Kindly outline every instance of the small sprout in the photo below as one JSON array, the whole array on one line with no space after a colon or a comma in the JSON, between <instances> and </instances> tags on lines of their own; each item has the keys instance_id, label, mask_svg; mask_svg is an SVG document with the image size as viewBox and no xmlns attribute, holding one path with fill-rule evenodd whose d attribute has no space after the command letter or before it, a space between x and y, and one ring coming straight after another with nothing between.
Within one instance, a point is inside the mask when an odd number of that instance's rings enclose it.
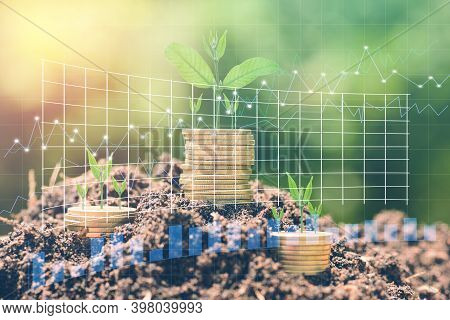
<instances>
[{"instance_id":1,"label":"small sprout","mask_svg":"<svg viewBox=\"0 0 450 320\"><path fill-rule=\"evenodd\" d=\"M193 97L190 101L190 106L191 110L193 113L197 113L200 109L202 104L202 95L203 95L202 93L195 103Z\"/></svg>"},{"instance_id":2,"label":"small sprout","mask_svg":"<svg viewBox=\"0 0 450 320\"><path fill-rule=\"evenodd\" d=\"M300 228L302 233L304 231L303 212L303 208L307 205L311 197L312 191L313 179L313 175L311 178L306 188L302 188L301 186L297 186L297 184L288 172L286 172L288 179L289 191L292 197L297 203L299 207L300 211Z\"/></svg>"},{"instance_id":3,"label":"small sprout","mask_svg":"<svg viewBox=\"0 0 450 320\"><path fill-rule=\"evenodd\" d=\"M119 209L121 209L121 200L123 192L126 190L127 184L125 179L122 183L119 183L113 176L112 179L114 189L118 195L119 197Z\"/></svg>"},{"instance_id":4,"label":"small sprout","mask_svg":"<svg viewBox=\"0 0 450 320\"><path fill-rule=\"evenodd\" d=\"M318 218L321 216L322 212L322 203L321 203L316 207L310 202L309 201L307 207L309 212L313 219L313 224L314 230L317 234L318 228Z\"/></svg>"},{"instance_id":5,"label":"small sprout","mask_svg":"<svg viewBox=\"0 0 450 320\"><path fill-rule=\"evenodd\" d=\"M81 198L81 202L82 210L84 210L85 206L85 200L87 193L87 187L84 187L78 184L77 183L76 189L77 187L77 192L80 198Z\"/></svg>"},{"instance_id":6,"label":"small sprout","mask_svg":"<svg viewBox=\"0 0 450 320\"><path fill-rule=\"evenodd\" d=\"M284 213L284 211L282 207L278 213L278 210L276 208L272 207L271 209L272 215L277 222L277 223L281 223L279 222L283 219Z\"/></svg>"},{"instance_id":7,"label":"small sprout","mask_svg":"<svg viewBox=\"0 0 450 320\"><path fill-rule=\"evenodd\" d=\"M230 101L226 95L224 93L224 98L225 108L228 114L232 114L236 113L237 110L239 106L239 104L238 100L235 96L234 101L235 102L230 102Z\"/></svg>"},{"instance_id":8,"label":"small sprout","mask_svg":"<svg viewBox=\"0 0 450 320\"><path fill-rule=\"evenodd\" d=\"M94 176L96 178L100 185L100 193L101 197L100 204L100 208L103 209L104 203L104 186L110 174L112 166L112 154L109 158L106 164L104 165L99 165L93 153L91 153L89 149L86 149L88 156L89 165Z\"/></svg>"}]
</instances>

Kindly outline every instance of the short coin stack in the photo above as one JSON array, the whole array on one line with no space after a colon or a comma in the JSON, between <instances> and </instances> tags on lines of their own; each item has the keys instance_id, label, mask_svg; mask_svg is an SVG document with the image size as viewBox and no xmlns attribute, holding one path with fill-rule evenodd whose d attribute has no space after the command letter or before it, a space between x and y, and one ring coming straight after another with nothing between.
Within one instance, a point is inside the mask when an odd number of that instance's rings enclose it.
<instances>
[{"instance_id":1,"label":"short coin stack","mask_svg":"<svg viewBox=\"0 0 450 320\"><path fill-rule=\"evenodd\" d=\"M201 200L213 202L217 204L226 204L245 203L251 201L252 197L249 181L254 161L254 139L251 130L243 129L186 129L182 131L185 142L185 163L182 167L183 171L180 178L186 197L192 200Z\"/></svg>"},{"instance_id":2,"label":"short coin stack","mask_svg":"<svg viewBox=\"0 0 450 320\"><path fill-rule=\"evenodd\" d=\"M105 206L101 208L98 206L88 206L84 208L80 207L71 207L65 215L65 223L67 230L74 231L82 231L86 232L85 236L89 238L94 238L101 237L105 235L113 233L115 227L131 222L133 220L135 209L126 207L119 209L118 207L110 206Z\"/></svg>"},{"instance_id":3,"label":"short coin stack","mask_svg":"<svg viewBox=\"0 0 450 320\"><path fill-rule=\"evenodd\" d=\"M281 263L286 271L290 273L300 273L308 275L312 275L324 271L329 267L331 247L331 234L326 232L318 232L308 231L306 232L277 232L272 235L279 237L280 245Z\"/></svg>"}]
</instances>

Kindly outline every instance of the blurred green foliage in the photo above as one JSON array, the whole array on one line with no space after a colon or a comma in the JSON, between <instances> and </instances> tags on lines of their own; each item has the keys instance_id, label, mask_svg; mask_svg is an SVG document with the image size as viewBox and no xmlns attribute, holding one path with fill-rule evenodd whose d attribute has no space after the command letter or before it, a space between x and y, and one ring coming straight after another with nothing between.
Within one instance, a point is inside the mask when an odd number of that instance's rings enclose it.
<instances>
[{"instance_id":1,"label":"blurred green foliage","mask_svg":"<svg viewBox=\"0 0 450 320\"><path fill-rule=\"evenodd\" d=\"M136 1L132 5L126 1L81 1L74 3L19 1L14 3L16 9L106 69L131 74L141 74L168 79L179 79L177 73L164 58L164 49L172 42L184 43L200 50L202 46L202 37L212 30L220 33L227 29L227 54L222 58L220 74L249 57L260 56L276 61L284 71L280 76L267 78L268 86L281 89L289 87L293 70L298 70L305 82L298 82L291 88L305 90L305 85L332 88L337 92L388 92L409 93L410 145L410 182L409 203L350 203L324 203L324 213L331 213L337 221L364 221L384 207L401 209L422 222L449 221L450 199L449 191L450 163L450 109L444 111L449 99L448 81L438 88L436 84L448 78L450 48L449 5L394 41L361 64L358 76L352 74L340 81L338 75L344 70L360 60L366 45L370 52L410 26L446 1L442 0L397 0L389 1L349 0L286 0ZM2 148L6 150L15 136L24 140L28 137L33 116L40 112L40 58L46 58L81 65L90 66L86 61L3 7L0 16L2 51L0 90L3 118L0 129L4 138ZM13 174L15 183L3 184L1 208L9 210L16 196L27 194L26 171L40 166L30 154L18 153L3 159L0 165L2 180ZM394 69L406 79L399 75L391 76ZM390 77L385 84L380 80ZM434 81L427 81L431 75Z\"/></svg>"}]
</instances>

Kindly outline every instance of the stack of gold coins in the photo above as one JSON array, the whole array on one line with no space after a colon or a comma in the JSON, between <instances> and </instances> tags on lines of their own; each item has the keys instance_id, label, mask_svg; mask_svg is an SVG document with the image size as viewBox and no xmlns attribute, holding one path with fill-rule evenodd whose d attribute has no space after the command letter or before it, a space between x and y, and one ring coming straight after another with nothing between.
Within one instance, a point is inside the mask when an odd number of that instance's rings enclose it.
<instances>
[{"instance_id":1,"label":"stack of gold coins","mask_svg":"<svg viewBox=\"0 0 450 320\"><path fill-rule=\"evenodd\" d=\"M115 227L134 221L134 214L136 209L127 207L121 208L113 206L105 206L101 208L98 206L86 206L85 208L79 207L71 207L65 215L65 223L67 230L74 231L83 231L85 237L92 238L101 237L105 235L113 233Z\"/></svg>"},{"instance_id":2,"label":"stack of gold coins","mask_svg":"<svg viewBox=\"0 0 450 320\"><path fill-rule=\"evenodd\" d=\"M186 197L192 200L200 200L209 201L218 204L225 204L246 203L251 201L252 197L249 181L254 161L254 139L251 130L243 129L186 129L182 131L185 142L185 163L182 167L183 171L180 180Z\"/></svg>"},{"instance_id":3,"label":"stack of gold coins","mask_svg":"<svg viewBox=\"0 0 450 320\"><path fill-rule=\"evenodd\" d=\"M332 235L326 232L318 232L309 231L305 232L277 232L272 235L279 237L280 245L279 249L281 256L281 262L285 270L290 273L300 273L308 275L316 274L326 270L329 266L330 262L330 258Z\"/></svg>"}]
</instances>

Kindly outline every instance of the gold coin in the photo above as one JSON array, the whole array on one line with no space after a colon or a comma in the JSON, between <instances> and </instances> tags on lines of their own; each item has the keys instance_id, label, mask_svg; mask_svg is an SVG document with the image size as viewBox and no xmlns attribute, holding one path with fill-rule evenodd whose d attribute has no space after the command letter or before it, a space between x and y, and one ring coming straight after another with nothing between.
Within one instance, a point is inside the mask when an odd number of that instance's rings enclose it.
<instances>
[{"instance_id":1,"label":"gold coin","mask_svg":"<svg viewBox=\"0 0 450 320\"><path fill-rule=\"evenodd\" d=\"M185 158L188 159L197 159L195 158L202 159L218 159L218 160L222 159L233 160L237 159L254 160L254 154L250 153L245 153L231 152L233 151L227 152L217 152L213 151L199 152L195 152L197 151L192 152L187 150L185 150Z\"/></svg>"},{"instance_id":2,"label":"gold coin","mask_svg":"<svg viewBox=\"0 0 450 320\"><path fill-rule=\"evenodd\" d=\"M186 160L185 163L189 165L200 165L210 169L214 170L214 168L219 169L226 169L231 170L229 169L243 170L251 168L254 164L254 161L240 161L239 163L233 162L222 161L212 160Z\"/></svg>"},{"instance_id":3,"label":"gold coin","mask_svg":"<svg viewBox=\"0 0 450 320\"><path fill-rule=\"evenodd\" d=\"M80 221L66 220L65 222L66 226L83 227L112 227L129 223L133 222L131 221L119 221L121 222L115 221L88 221L86 222Z\"/></svg>"},{"instance_id":4,"label":"gold coin","mask_svg":"<svg viewBox=\"0 0 450 320\"><path fill-rule=\"evenodd\" d=\"M249 189L237 190L219 190L209 189L205 190L197 190L193 191L188 189L186 193L190 194L192 193L200 195L228 195L233 196L237 194L238 195L251 195L252 193L253 192Z\"/></svg>"},{"instance_id":5,"label":"gold coin","mask_svg":"<svg viewBox=\"0 0 450 320\"><path fill-rule=\"evenodd\" d=\"M304 258L305 257L310 257L311 259L318 258L326 256L328 257L331 253L331 251L315 251L317 252L309 251L289 252L284 251L280 251L279 255L282 257L290 257L292 258L297 257L300 259Z\"/></svg>"},{"instance_id":6,"label":"gold coin","mask_svg":"<svg viewBox=\"0 0 450 320\"><path fill-rule=\"evenodd\" d=\"M322 262L326 261L327 263L330 259L330 255L329 254L315 255L306 255L302 256L298 255L280 254L280 255L283 260L302 261L309 261Z\"/></svg>"},{"instance_id":7,"label":"gold coin","mask_svg":"<svg viewBox=\"0 0 450 320\"><path fill-rule=\"evenodd\" d=\"M299 245L287 243L286 244L282 243L281 245L281 249L289 251L306 251L323 250L327 250L331 249L331 245L330 243L326 244L303 244Z\"/></svg>"},{"instance_id":8,"label":"gold coin","mask_svg":"<svg viewBox=\"0 0 450 320\"><path fill-rule=\"evenodd\" d=\"M185 148L184 150L186 154L191 155L193 154L194 156L199 155L205 155L210 156L214 155L219 156L241 156L239 157L248 156L254 156L256 151L252 150L216 150L213 145L213 147L209 148L197 149L193 149Z\"/></svg>"},{"instance_id":9,"label":"gold coin","mask_svg":"<svg viewBox=\"0 0 450 320\"><path fill-rule=\"evenodd\" d=\"M215 141L220 142L218 141L227 142L236 142L249 141L254 140L254 139L253 135L249 134L245 135L235 135L237 136L231 135L197 135L191 136L193 135L184 135L183 137L185 141L193 142L194 143L201 144L205 141Z\"/></svg>"},{"instance_id":10,"label":"gold coin","mask_svg":"<svg viewBox=\"0 0 450 320\"><path fill-rule=\"evenodd\" d=\"M322 267L326 267L329 265L329 261L328 260L322 261L306 261L302 260L284 259L283 257L282 262L284 264L302 267L304 266L317 267L319 268Z\"/></svg>"},{"instance_id":11,"label":"gold coin","mask_svg":"<svg viewBox=\"0 0 450 320\"><path fill-rule=\"evenodd\" d=\"M218 183L214 184L214 183L209 184L191 183L182 183L182 188L186 190L192 190L190 189L199 190L232 190L230 191L239 190L251 190L251 186L247 183L235 184L222 184Z\"/></svg>"},{"instance_id":12,"label":"gold coin","mask_svg":"<svg viewBox=\"0 0 450 320\"><path fill-rule=\"evenodd\" d=\"M308 239L329 240L331 239L332 235L331 233L325 232L316 232L312 231L300 232L285 232L284 231L280 232L272 233L272 235L280 238L281 239L301 239L299 240Z\"/></svg>"},{"instance_id":13,"label":"gold coin","mask_svg":"<svg viewBox=\"0 0 450 320\"><path fill-rule=\"evenodd\" d=\"M252 174L251 166L241 166L243 167L236 166L230 167L232 166L222 166L224 165L214 167L214 166L196 166L190 170L183 170L183 174L184 173L188 175L192 175L192 173L197 174L208 175L230 175L232 174L237 175L248 174L248 175Z\"/></svg>"},{"instance_id":14,"label":"gold coin","mask_svg":"<svg viewBox=\"0 0 450 320\"><path fill-rule=\"evenodd\" d=\"M85 237L88 238L99 238L107 236L115 232L96 233L88 232L90 233L85 234Z\"/></svg>"},{"instance_id":15,"label":"gold coin","mask_svg":"<svg viewBox=\"0 0 450 320\"><path fill-rule=\"evenodd\" d=\"M67 226L67 229L74 231L82 231L86 230L88 234L89 233L110 233L114 232L115 228L116 227L121 226L119 225L115 226L109 227L96 227L98 226L93 227L87 226L89 227L75 226Z\"/></svg>"},{"instance_id":16,"label":"gold coin","mask_svg":"<svg viewBox=\"0 0 450 320\"><path fill-rule=\"evenodd\" d=\"M279 239L280 244L283 246L296 246L303 247L311 245L329 245L331 244L331 240L322 240L304 239Z\"/></svg>"},{"instance_id":17,"label":"gold coin","mask_svg":"<svg viewBox=\"0 0 450 320\"><path fill-rule=\"evenodd\" d=\"M251 175L252 171L248 169L244 169L237 167L221 169L223 168L216 168L208 166L193 166L191 167L186 165L182 165L181 168L183 169L183 173L187 176L194 174L195 175L222 175L224 176L233 175L237 176L242 175Z\"/></svg>"},{"instance_id":18,"label":"gold coin","mask_svg":"<svg viewBox=\"0 0 450 320\"><path fill-rule=\"evenodd\" d=\"M229 205L246 204L251 203L251 200L249 199L217 199L216 197L215 204L225 205Z\"/></svg>"},{"instance_id":19,"label":"gold coin","mask_svg":"<svg viewBox=\"0 0 450 320\"><path fill-rule=\"evenodd\" d=\"M256 161L252 158L247 157L243 158L235 157L225 157L203 156L196 156L192 157L189 156L185 157L185 163L190 164L225 164L233 166L239 166L239 167L243 165L252 166L255 162Z\"/></svg>"},{"instance_id":20,"label":"gold coin","mask_svg":"<svg viewBox=\"0 0 450 320\"><path fill-rule=\"evenodd\" d=\"M305 272L306 271L300 272L292 271L285 269L286 272L293 275L300 274L308 276L316 275L324 271L326 270L319 271L317 271Z\"/></svg>"},{"instance_id":21,"label":"gold coin","mask_svg":"<svg viewBox=\"0 0 450 320\"><path fill-rule=\"evenodd\" d=\"M303 271L305 270L300 271L293 269L291 269L285 268L285 270L288 274L297 275L301 274L306 276L310 276L317 275L325 271L326 271L326 269L314 271Z\"/></svg>"},{"instance_id":22,"label":"gold coin","mask_svg":"<svg viewBox=\"0 0 450 320\"><path fill-rule=\"evenodd\" d=\"M189 178L184 176L180 178L180 182L183 184L200 185L237 185L248 184L248 179L242 179L239 177L232 178L228 179L223 179L223 177L219 177L212 175L207 179L197 179L195 176L192 180L192 176Z\"/></svg>"},{"instance_id":23,"label":"gold coin","mask_svg":"<svg viewBox=\"0 0 450 320\"><path fill-rule=\"evenodd\" d=\"M106 206L102 209L98 206L87 206L83 209L82 207L70 207L67 212L70 215L84 217L84 216L105 217L122 217L134 214L136 210L135 208L122 207L120 210L118 207L112 206Z\"/></svg>"},{"instance_id":24,"label":"gold coin","mask_svg":"<svg viewBox=\"0 0 450 320\"><path fill-rule=\"evenodd\" d=\"M214 190L227 190L231 192L244 190L250 190L250 186L248 184L246 185L218 185L220 184L212 185L201 185L183 184L182 187L184 190L194 192L213 189Z\"/></svg>"},{"instance_id":25,"label":"gold coin","mask_svg":"<svg viewBox=\"0 0 450 320\"><path fill-rule=\"evenodd\" d=\"M247 129L183 129L182 132L183 135L196 134L206 134L204 135L218 134L222 135L223 134L227 135L231 134L235 135L244 134L251 134L253 130Z\"/></svg>"},{"instance_id":26,"label":"gold coin","mask_svg":"<svg viewBox=\"0 0 450 320\"><path fill-rule=\"evenodd\" d=\"M254 146L237 145L211 145L206 147L205 145L198 145L195 143L190 142L186 142L185 145L185 151L189 151L188 150L196 152L199 151L205 151L205 147L207 151L214 150L215 150L219 152L234 152L232 151L241 152L254 152Z\"/></svg>"},{"instance_id":27,"label":"gold coin","mask_svg":"<svg viewBox=\"0 0 450 320\"><path fill-rule=\"evenodd\" d=\"M234 155L253 155L254 153L254 149L255 148L251 147L244 149L238 149L231 147L224 147L220 148L220 146L216 146L212 145L208 147L202 146L202 149L197 146L193 145L192 144L190 149L185 144L185 151L186 153L199 154L205 154L209 155L213 154Z\"/></svg>"},{"instance_id":28,"label":"gold coin","mask_svg":"<svg viewBox=\"0 0 450 320\"><path fill-rule=\"evenodd\" d=\"M98 221L100 220L92 221L83 221L67 220L67 218L65 222L66 226L84 227L85 226L90 227L88 226L111 227L125 224L133 222L131 220L113 221L108 221L104 220Z\"/></svg>"},{"instance_id":29,"label":"gold coin","mask_svg":"<svg viewBox=\"0 0 450 320\"><path fill-rule=\"evenodd\" d=\"M249 174L235 175L231 174L225 175L226 174L221 175L215 174L195 174L191 173L193 174L181 174L180 177L180 181L183 180L190 182L199 183L206 181L208 182L215 179L216 181L220 181L224 183L229 182L230 184L234 184L234 181L240 182L243 181L247 182L249 180L250 176Z\"/></svg>"},{"instance_id":30,"label":"gold coin","mask_svg":"<svg viewBox=\"0 0 450 320\"><path fill-rule=\"evenodd\" d=\"M255 161L251 159L241 159L237 161L234 159L213 159L211 158L207 159L193 158L195 159L186 158L185 161L186 164L199 165L210 165L214 168L223 167L241 169L251 167L254 165Z\"/></svg>"},{"instance_id":31,"label":"gold coin","mask_svg":"<svg viewBox=\"0 0 450 320\"><path fill-rule=\"evenodd\" d=\"M285 248L281 247L280 249L280 253L283 255L288 255L307 256L318 256L328 254L330 254L331 250L332 249L325 248L327 249L306 250L294 249L296 250L286 250Z\"/></svg>"},{"instance_id":32,"label":"gold coin","mask_svg":"<svg viewBox=\"0 0 450 320\"><path fill-rule=\"evenodd\" d=\"M245 133L241 134L190 134L183 134L183 138L186 140L190 140L195 141L206 139L227 140L239 140L252 139L254 138L253 134L249 133Z\"/></svg>"},{"instance_id":33,"label":"gold coin","mask_svg":"<svg viewBox=\"0 0 450 320\"><path fill-rule=\"evenodd\" d=\"M283 267L287 270L295 272L320 272L326 270L329 266L328 264L320 266L301 266L288 264L282 263Z\"/></svg>"},{"instance_id":34,"label":"gold coin","mask_svg":"<svg viewBox=\"0 0 450 320\"><path fill-rule=\"evenodd\" d=\"M249 200L251 199L251 195L244 195L240 194L234 195L209 195L194 193L195 194L189 193L185 193L186 196L190 199L194 200L198 200L213 201L215 198L216 202L218 200L225 200L230 202L231 203L236 200Z\"/></svg>"},{"instance_id":35,"label":"gold coin","mask_svg":"<svg viewBox=\"0 0 450 320\"><path fill-rule=\"evenodd\" d=\"M217 146L226 146L230 147L239 146L252 146L252 148L255 144L255 140L247 139L237 139L229 140L207 139L189 140L185 140L186 145L192 143L200 147L205 147L205 146L214 148Z\"/></svg>"},{"instance_id":36,"label":"gold coin","mask_svg":"<svg viewBox=\"0 0 450 320\"><path fill-rule=\"evenodd\" d=\"M135 215L131 215L128 217L127 215L121 216L116 216L108 217L102 216L104 217L90 216L82 216L72 215L66 214L65 217L66 220L85 221L107 221L105 220L114 221L123 221L127 220L134 219Z\"/></svg>"},{"instance_id":37,"label":"gold coin","mask_svg":"<svg viewBox=\"0 0 450 320\"><path fill-rule=\"evenodd\" d=\"M100 216L102 217L94 216L82 216L69 214L65 214L65 216L64 216L66 220L77 221L119 221L117 222L123 221L130 220L134 219L134 215L130 215L129 217L126 215L118 217L119 216L108 217Z\"/></svg>"}]
</instances>

